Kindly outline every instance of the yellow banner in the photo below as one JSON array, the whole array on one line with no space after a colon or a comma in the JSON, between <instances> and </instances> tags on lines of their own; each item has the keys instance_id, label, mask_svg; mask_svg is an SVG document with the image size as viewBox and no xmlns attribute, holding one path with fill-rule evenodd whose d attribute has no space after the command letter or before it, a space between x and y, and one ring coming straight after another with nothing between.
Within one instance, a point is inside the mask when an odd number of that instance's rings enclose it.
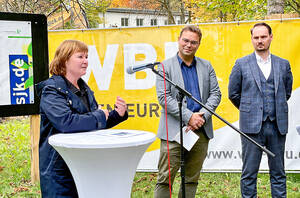
<instances>
[{"instance_id":1,"label":"yellow banner","mask_svg":"<svg viewBox=\"0 0 300 198\"><path fill-rule=\"evenodd\" d=\"M126 68L133 65L161 61L176 54L177 50L177 41L180 31L183 26L164 26L162 27L148 27L134 28L64 31L57 31L49 32L49 46L50 62L53 57L56 49L61 42L66 39L76 39L85 42L89 47L89 69L85 78L88 79L88 84L95 93L96 98L99 104L103 104L105 108L112 108L117 96L124 98L128 104L129 119L115 128L121 128L150 131L156 133L158 126L160 111L160 107L157 102L155 87L155 74L150 70L141 71L131 75L126 73ZM238 111L233 106L228 99L227 87L230 73L236 59L249 54L253 52L250 31L255 22L244 22L242 23L200 24L199 25L203 35L200 47L196 55L211 62L216 72L222 94L222 98L221 103L216 112L231 123L238 121ZM293 90L299 87L300 83L300 58L299 54L300 44L300 20L287 20L281 21L273 20L267 22L273 28L273 40L271 46L271 53L286 59L290 61L294 77ZM226 125L215 118L214 121L214 129L220 129ZM155 141L147 151L155 150L159 148L159 142Z\"/></svg>"}]
</instances>

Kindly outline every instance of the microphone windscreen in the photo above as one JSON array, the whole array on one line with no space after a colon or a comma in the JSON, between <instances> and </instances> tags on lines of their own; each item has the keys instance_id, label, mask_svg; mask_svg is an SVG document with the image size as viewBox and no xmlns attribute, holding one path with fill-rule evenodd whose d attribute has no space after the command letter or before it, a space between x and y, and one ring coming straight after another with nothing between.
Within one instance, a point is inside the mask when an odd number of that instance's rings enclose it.
<instances>
[{"instance_id":1,"label":"microphone windscreen","mask_svg":"<svg viewBox=\"0 0 300 198\"><path fill-rule=\"evenodd\" d=\"M127 71L128 74L133 74L134 72L132 67L127 67L126 71Z\"/></svg>"}]
</instances>

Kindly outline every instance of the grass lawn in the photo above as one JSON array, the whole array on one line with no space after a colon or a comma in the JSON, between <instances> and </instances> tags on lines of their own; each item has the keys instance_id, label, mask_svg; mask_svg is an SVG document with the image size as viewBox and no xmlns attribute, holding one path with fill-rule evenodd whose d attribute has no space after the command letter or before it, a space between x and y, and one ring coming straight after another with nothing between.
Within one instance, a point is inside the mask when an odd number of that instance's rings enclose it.
<instances>
[{"instance_id":1,"label":"grass lawn","mask_svg":"<svg viewBox=\"0 0 300 198\"><path fill-rule=\"evenodd\" d=\"M10 118L5 120L0 123L0 198L26 198L36 198L40 197L40 191L39 184L32 184L30 181L30 139L29 132L30 126L28 117L20 117L12 119ZM213 198L235 198L240 197L239 188L240 173L202 173L200 178L196 197ZM132 189L132 198L152 198L156 180L156 173L144 173L138 172L135 177ZM287 174L287 184L288 198L300 198L300 174ZM259 198L267 198L271 197L270 191L269 174L260 173L258 179L258 194ZM180 175L178 172L174 185L173 197L177 197L177 194L180 187Z\"/></svg>"}]
</instances>

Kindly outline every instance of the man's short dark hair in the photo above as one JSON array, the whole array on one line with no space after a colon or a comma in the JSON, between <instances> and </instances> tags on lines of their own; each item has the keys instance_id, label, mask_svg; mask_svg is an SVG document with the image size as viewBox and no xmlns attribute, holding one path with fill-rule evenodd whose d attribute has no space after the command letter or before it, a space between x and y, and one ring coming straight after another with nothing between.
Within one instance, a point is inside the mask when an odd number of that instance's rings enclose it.
<instances>
[{"instance_id":1,"label":"man's short dark hair","mask_svg":"<svg viewBox=\"0 0 300 198\"><path fill-rule=\"evenodd\" d=\"M199 40L200 42L202 37L202 33L201 31L197 26L193 25L188 25L186 26L181 30L179 38L180 37L181 37L183 32L186 31L194 32L194 33L198 34L199 38Z\"/></svg>"},{"instance_id":2,"label":"man's short dark hair","mask_svg":"<svg viewBox=\"0 0 300 198\"><path fill-rule=\"evenodd\" d=\"M272 30L270 26L266 23L264 22L260 22L262 23L256 23L253 27L253 28L252 27L250 31L252 36L253 32L253 30L255 27L260 26L265 26L268 30L270 36L272 34Z\"/></svg>"}]
</instances>

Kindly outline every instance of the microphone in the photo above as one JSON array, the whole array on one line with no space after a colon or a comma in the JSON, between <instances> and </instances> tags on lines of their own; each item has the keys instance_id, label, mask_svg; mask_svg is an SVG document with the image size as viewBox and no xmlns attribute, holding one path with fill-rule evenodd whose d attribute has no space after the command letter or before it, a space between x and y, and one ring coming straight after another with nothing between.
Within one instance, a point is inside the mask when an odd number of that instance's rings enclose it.
<instances>
[{"instance_id":1,"label":"microphone","mask_svg":"<svg viewBox=\"0 0 300 198\"><path fill-rule=\"evenodd\" d=\"M128 74L132 74L138 71L140 71L148 68L152 68L156 65L160 64L160 62L153 62L155 63L151 63L138 65L128 67L126 70Z\"/></svg>"},{"instance_id":2,"label":"microphone","mask_svg":"<svg viewBox=\"0 0 300 198\"><path fill-rule=\"evenodd\" d=\"M300 134L300 125L299 125L297 126L296 127L296 128L298 132L299 136Z\"/></svg>"}]
</instances>

